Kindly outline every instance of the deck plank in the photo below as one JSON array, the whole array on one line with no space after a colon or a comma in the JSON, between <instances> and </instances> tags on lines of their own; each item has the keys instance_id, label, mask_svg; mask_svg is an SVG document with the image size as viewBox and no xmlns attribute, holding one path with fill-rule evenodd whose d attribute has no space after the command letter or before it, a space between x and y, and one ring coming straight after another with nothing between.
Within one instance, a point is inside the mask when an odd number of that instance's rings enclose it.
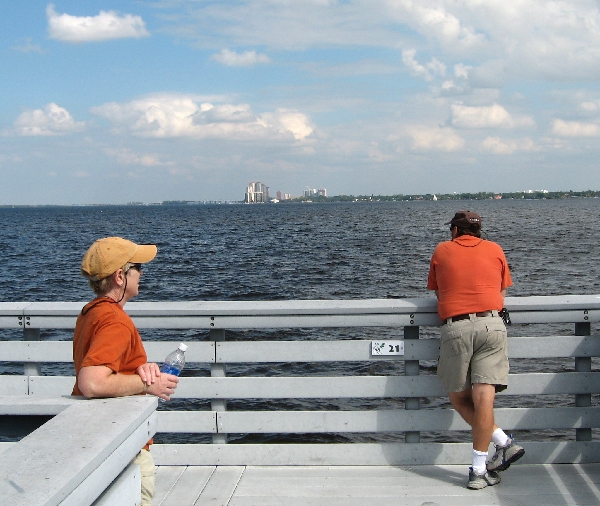
<instances>
[{"instance_id":1,"label":"deck plank","mask_svg":"<svg viewBox=\"0 0 600 506\"><path fill-rule=\"evenodd\" d=\"M156 473L155 488L155 493L153 501L153 504L160 506L181 475L185 470L187 466L159 466Z\"/></svg>"},{"instance_id":2,"label":"deck plank","mask_svg":"<svg viewBox=\"0 0 600 506\"><path fill-rule=\"evenodd\" d=\"M502 474L502 481L499 485L479 491L471 491L466 488L468 467L463 465L394 467L386 466L220 466L215 469L195 504L199 506L211 505L232 506L269 506L273 505L300 506L352 506L356 505L387 506L402 504L408 506L492 506L588 506L600 504L600 464L546 464L536 465L518 464ZM172 466L161 466L157 478L157 490L162 487L159 480L169 475L163 469ZM190 493L180 504L189 504ZM210 466L199 466L198 469L213 470Z\"/></svg>"},{"instance_id":3,"label":"deck plank","mask_svg":"<svg viewBox=\"0 0 600 506\"><path fill-rule=\"evenodd\" d=\"M235 491L240 479L243 475L246 468L243 466L218 466L215 470L199 498L194 504L194 506L226 506L230 504L230 500Z\"/></svg>"},{"instance_id":4,"label":"deck plank","mask_svg":"<svg viewBox=\"0 0 600 506\"><path fill-rule=\"evenodd\" d=\"M211 477L215 471L215 467L205 466L187 466L179 477L164 499L159 506L193 506L205 488Z\"/></svg>"}]
</instances>

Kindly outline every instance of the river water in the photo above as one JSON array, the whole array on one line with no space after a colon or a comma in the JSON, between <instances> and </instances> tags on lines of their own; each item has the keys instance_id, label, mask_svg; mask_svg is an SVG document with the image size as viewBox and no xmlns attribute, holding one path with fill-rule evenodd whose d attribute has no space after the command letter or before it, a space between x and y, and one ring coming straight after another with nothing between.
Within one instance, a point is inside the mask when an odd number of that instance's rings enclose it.
<instances>
[{"instance_id":1,"label":"river water","mask_svg":"<svg viewBox=\"0 0 600 506\"><path fill-rule=\"evenodd\" d=\"M81 301L82 305L93 296L78 269L82 254L96 238L117 235L137 242L158 244L158 257L145 268L137 301L330 299L401 298L433 296L425 288L430 256L436 244L450 237L446 223L458 209L469 209L481 213L486 237L502 245L510 265L514 284L508 295L515 296L600 293L600 244L600 199L433 201L256 205L127 206L0 208L0 301ZM279 364L249 368L229 366L228 375L265 374L399 374L398 365L382 364L327 364L318 367L300 364ZM361 400L354 403L329 401L318 404L317 409L398 408L398 400L379 401ZM398 335L395 329L331 329L327 339L370 339L369 335ZM206 340L207 332L143 331L144 340ZM539 333L573 334L573 326L512 326L508 335L531 335ZM551 361L542 363L511 363L512 370L572 370L571 362ZM324 338L321 331L295 330L276 332L277 339ZM273 339L275 335L267 331L230 332L227 339ZM206 409L206 401L179 400L162 409ZM72 364L44 365L44 374L72 374ZM48 330L42 332L43 339L70 340L71 332ZM300 409L305 402L283 401L269 404L269 409ZM22 365L0 362L0 374L22 374ZM183 375L209 375L207 367L191 363ZM264 409L264 405L231 401L230 409ZM18 332L0 331L1 339L20 339ZM422 374L435 373L435 364L422 363ZM437 335L437 329L423 329L423 338ZM350 436L350 440L366 440L363 435ZM446 400L429 400L437 406ZM557 399L556 403L567 403L573 400ZM240 440L252 440L252 436L240 436Z\"/></svg>"}]
</instances>

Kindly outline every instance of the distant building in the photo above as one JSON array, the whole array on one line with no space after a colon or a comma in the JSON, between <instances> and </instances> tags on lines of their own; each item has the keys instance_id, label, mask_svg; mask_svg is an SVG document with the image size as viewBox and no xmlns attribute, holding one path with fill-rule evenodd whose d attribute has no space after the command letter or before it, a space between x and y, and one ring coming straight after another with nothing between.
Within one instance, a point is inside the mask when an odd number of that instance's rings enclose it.
<instances>
[{"instance_id":1,"label":"distant building","mask_svg":"<svg viewBox=\"0 0 600 506\"><path fill-rule=\"evenodd\" d=\"M290 193L282 193L281 191L277 191L277 200L281 201L284 200L288 200L292 199L292 197Z\"/></svg>"},{"instance_id":2,"label":"distant building","mask_svg":"<svg viewBox=\"0 0 600 506\"><path fill-rule=\"evenodd\" d=\"M259 182L251 182L247 187L244 202L249 204L260 203L265 203L269 201L269 188L265 185Z\"/></svg>"},{"instance_id":3,"label":"distant building","mask_svg":"<svg viewBox=\"0 0 600 506\"><path fill-rule=\"evenodd\" d=\"M327 196L327 190L323 188L319 189L308 189L304 191L303 195L306 197L320 196L325 197Z\"/></svg>"}]
</instances>

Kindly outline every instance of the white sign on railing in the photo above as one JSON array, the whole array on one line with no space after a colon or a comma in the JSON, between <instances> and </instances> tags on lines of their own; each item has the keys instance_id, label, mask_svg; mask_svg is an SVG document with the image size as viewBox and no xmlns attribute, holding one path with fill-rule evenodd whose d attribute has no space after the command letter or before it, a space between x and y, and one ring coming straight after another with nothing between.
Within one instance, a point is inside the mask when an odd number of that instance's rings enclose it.
<instances>
[{"instance_id":1,"label":"white sign on railing","mask_svg":"<svg viewBox=\"0 0 600 506\"><path fill-rule=\"evenodd\" d=\"M404 341L398 340L392 340L388 341L371 341L371 350L373 356L394 355L404 355Z\"/></svg>"}]
</instances>

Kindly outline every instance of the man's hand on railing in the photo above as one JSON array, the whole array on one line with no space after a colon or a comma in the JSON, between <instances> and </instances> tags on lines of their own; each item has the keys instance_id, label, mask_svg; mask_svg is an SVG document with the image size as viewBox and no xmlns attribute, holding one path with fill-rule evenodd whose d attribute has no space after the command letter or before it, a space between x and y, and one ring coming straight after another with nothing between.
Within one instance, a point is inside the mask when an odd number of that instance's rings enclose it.
<instances>
[{"instance_id":1,"label":"man's hand on railing","mask_svg":"<svg viewBox=\"0 0 600 506\"><path fill-rule=\"evenodd\" d=\"M165 373L161 373L160 376L156 377L154 383L147 387L146 392L156 396L167 401L170 400L170 396L173 395L179 381L179 379L177 376Z\"/></svg>"},{"instance_id":2,"label":"man's hand on railing","mask_svg":"<svg viewBox=\"0 0 600 506\"><path fill-rule=\"evenodd\" d=\"M136 369L136 373L140 376L142 380L148 387L152 385L161 374L159 365L155 363L146 363L141 365Z\"/></svg>"}]
</instances>

